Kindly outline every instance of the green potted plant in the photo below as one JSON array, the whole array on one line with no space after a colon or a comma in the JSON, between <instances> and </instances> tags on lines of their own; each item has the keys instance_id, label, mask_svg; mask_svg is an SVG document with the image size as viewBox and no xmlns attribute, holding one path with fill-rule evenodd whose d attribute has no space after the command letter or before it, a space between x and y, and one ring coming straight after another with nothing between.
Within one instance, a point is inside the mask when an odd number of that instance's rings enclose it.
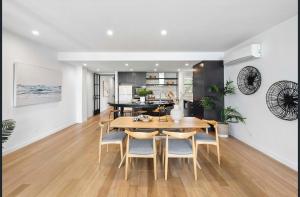
<instances>
[{"instance_id":1,"label":"green potted plant","mask_svg":"<svg viewBox=\"0 0 300 197\"><path fill-rule=\"evenodd\" d=\"M14 131L15 125L16 122L12 119L6 119L8 120L3 120L2 123L2 147L3 145L6 141L7 141L9 137L12 133Z\"/></svg>"},{"instance_id":2,"label":"green potted plant","mask_svg":"<svg viewBox=\"0 0 300 197\"><path fill-rule=\"evenodd\" d=\"M222 89L216 85L213 85L209 87L209 91L215 94L213 95L215 96L206 96L201 99L200 103L206 111L207 110L214 110L217 101L228 95L232 95L235 94L235 87L233 83L233 81L229 80L230 81L226 81L224 89ZM228 107L224 107L221 111L221 120L218 124L218 128L219 136L222 137L228 137L229 131L229 123L236 123L240 122L245 123L245 118L234 108L230 106L226 106Z\"/></svg>"},{"instance_id":3,"label":"green potted plant","mask_svg":"<svg viewBox=\"0 0 300 197\"><path fill-rule=\"evenodd\" d=\"M144 103L146 100L146 96L152 94L153 94L152 90L145 88L138 88L137 91L137 93L140 97L140 102Z\"/></svg>"}]
</instances>

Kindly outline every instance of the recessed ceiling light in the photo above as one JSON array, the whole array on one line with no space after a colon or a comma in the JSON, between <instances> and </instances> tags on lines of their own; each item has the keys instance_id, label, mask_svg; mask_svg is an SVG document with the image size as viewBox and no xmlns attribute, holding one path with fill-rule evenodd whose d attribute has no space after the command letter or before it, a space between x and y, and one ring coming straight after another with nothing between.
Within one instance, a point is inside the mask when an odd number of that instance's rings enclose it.
<instances>
[{"instance_id":1,"label":"recessed ceiling light","mask_svg":"<svg viewBox=\"0 0 300 197\"><path fill-rule=\"evenodd\" d=\"M107 30L106 34L109 36L113 36L114 33L113 30Z\"/></svg>"},{"instance_id":2,"label":"recessed ceiling light","mask_svg":"<svg viewBox=\"0 0 300 197\"><path fill-rule=\"evenodd\" d=\"M161 30L161 34L162 36L166 36L167 35L167 31L165 30Z\"/></svg>"},{"instance_id":3,"label":"recessed ceiling light","mask_svg":"<svg viewBox=\"0 0 300 197\"><path fill-rule=\"evenodd\" d=\"M39 36L40 35L39 31L35 30L32 30L32 34L35 36Z\"/></svg>"},{"instance_id":4,"label":"recessed ceiling light","mask_svg":"<svg viewBox=\"0 0 300 197\"><path fill-rule=\"evenodd\" d=\"M85 63L83 63L83 66L87 66L87 64Z\"/></svg>"},{"instance_id":5,"label":"recessed ceiling light","mask_svg":"<svg viewBox=\"0 0 300 197\"><path fill-rule=\"evenodd\" d=\"M126 67L130 65L128 64L127 62L125 65Z\"/></svg>"},{"instance_id":6,"label":"recessed ceiling light","mask_svg":"<svg viewBox=\"0 0 300 197\"><path fill-rule=\"evenodd\" d=\"M131 68L128 70L133 71L133 69Z\"/></svg>"},{"instance_id":7,"label":"recessed ceiling light","mask_svg":"<svg viewBox=\"0 0 300 197\"><path fill-rule=\"evenodd\" d=\"M98 68L95 70L100 71L100 69Z\"/></svg>"},{"instance_id":8,"label":"recessed ceiling light","mask_svg":"<svg viewBox=\"0 0 300 197\"><path fill-rule=\"evenodd\" d=\"M154 65L157 67L160 65L157 63Z\"/></svg>"},{"instance_id":9,"label":"recessed ceiling light","mask_svg":"<svg viewBox=\"0 0 300 197\"><path fill-rule=\"evenodd\" d=\"M187 64L186 62L185 66L189 66L188 62Z\"/></svg>"},{"instance_id":10,"label":"recessed ceiling light","mask_svg":"<svg viewBox=\"0 0 300 197\"><path fill-rule=\"evenodd\" d=\"M177 69L178 73L181 69Z\"/></svg>"},{"instance_id":11,"label":"recessed ceiling light","mask_svg":"<svg viewBox=\"0 0 300 197\"><path fill-rule=\"evenodd\" d=\"M154 71L156 72L157 70L155 67Z\"/></svg>"}]
</instances>

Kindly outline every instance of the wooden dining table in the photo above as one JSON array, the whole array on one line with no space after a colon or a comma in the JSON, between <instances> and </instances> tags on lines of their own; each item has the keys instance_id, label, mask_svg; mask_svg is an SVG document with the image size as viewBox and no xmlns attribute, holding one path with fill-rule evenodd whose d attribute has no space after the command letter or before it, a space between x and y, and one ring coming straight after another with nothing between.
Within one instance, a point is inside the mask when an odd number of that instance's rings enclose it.
<instances>
[{"instance_id":1,"label":"wooden dining table","mask_svg":"<svg viewBox=\"0 0 300 197\"><path fill-rule=\"evenodd\" d=\"M138 121L133 121L133 117L119 117L110 122L110 127L113 128L129 129L129 130L138 128L142 128L163 129L167 130L168 129L182 129L183 131L188 130L192 130L205 129L207 133L208 132L209 124L196 117L184 117L178 122L173 121L171 117L167 115L167 120L168 121L164 122L159 121L159 117L152 117L152 120L148 122ZM124 156L121 161L119 165L119 169L120 168L124 160L125 156L125 153ZM197 163L200 168L198 161L197 162Z\"/></svg>"},{"instance_id":2,"label":"wooden dining table","mask_svg":"<svg viewBox=\"0 0 300 197\"><path fill-rule=\"evenodd\" d=\"M206 129L210 127L210 125L198 118L194 117L184 117L178 122L173 121L170 116L167 116L167 121L159 121L159 117L152 117L152 120L147 122L139 121L133 121L133 117L119 117L115 119L110 123L110 127L113 128L121 128L126 129L139 128L143 128L164 129Z\"/></svg>"}]
</instances>

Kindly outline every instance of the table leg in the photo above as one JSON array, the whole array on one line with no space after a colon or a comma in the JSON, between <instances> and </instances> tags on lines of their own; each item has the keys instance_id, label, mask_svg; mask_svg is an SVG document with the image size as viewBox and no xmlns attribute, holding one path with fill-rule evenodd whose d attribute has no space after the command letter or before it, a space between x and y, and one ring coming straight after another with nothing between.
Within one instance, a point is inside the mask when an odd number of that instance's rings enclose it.
<instances>
[{"instance_id":1,"label":"table leg","mask_svg":"<svg viewBox=\"0 0 300 197\"><path fill-rule=\"evenodd\" d=\"M123 117L124 115L124 107L120 107L120 116Z\"/></svg>"},{"instance_id":2,"label":"table leg","mask_svg":"<svg viewBox=\"0 0 300 197\"><path fill-rule=\"evenodd\" d=\"M114 119L118 118L117 117L117 113L116 112L112 113L114 114ZM118 107L116 106L114 106L114 110L118 110Z\"/></svg>"}]
</instances>

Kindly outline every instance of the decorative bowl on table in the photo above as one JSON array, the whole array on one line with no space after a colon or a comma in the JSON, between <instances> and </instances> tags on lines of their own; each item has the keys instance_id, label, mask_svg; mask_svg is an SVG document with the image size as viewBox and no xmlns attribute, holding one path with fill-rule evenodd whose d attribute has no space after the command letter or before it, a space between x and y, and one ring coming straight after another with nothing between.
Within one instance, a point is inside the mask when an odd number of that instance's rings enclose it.
<instances>
[{"instance_id":1,"label":"decorative bowl on table","mask_svg":"<svg viewBox=\"0 0 300 197\"><path fill-rule=\"evenodd\" d=\"M153 117L148 115L138 115L140 116L133 117L133 121L136 121L149 122L153 120Z\"/></svg>"},{"instance_id":2,"label":"decorative bowl on table","mask_svg":"<svg viewBox=\"0 0 300 197\"><path fill-rule=\"evenodd\" d=\"M145 122L149 122L152 121L153 117L148 115L140 115L142 116L141 121Z\"/></svg>"}]
</instances>

